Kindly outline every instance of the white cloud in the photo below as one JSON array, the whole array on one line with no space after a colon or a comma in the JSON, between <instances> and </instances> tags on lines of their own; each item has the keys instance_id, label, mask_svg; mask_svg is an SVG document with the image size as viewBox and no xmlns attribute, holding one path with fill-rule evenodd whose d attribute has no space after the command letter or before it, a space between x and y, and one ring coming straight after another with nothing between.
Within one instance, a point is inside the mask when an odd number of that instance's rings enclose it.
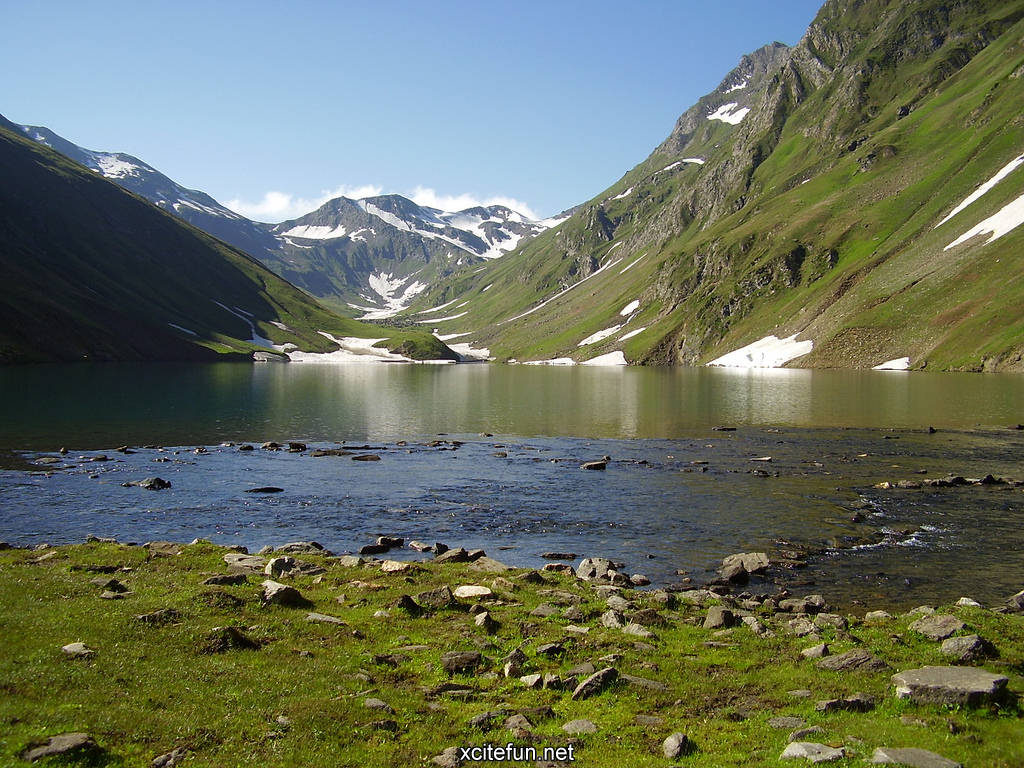
<instances>
[{"instance_id":1,"label":"white cloud","mask_svg":"<svg viewBox=\"0 0 1024 768\"><path fill-rule=\"evenodd\" d=\"M375 185L367 185L352 187L344 185L332 190L322 190L321 195L313 200L278 191L270 191L264 194L263 199L257 202L252 202L236 199L225 201L224 205L235 212L254 220L274 223L294 219L311 212L330 200L343 196L352 199L382 195L382 188Z\"/></svg>"},{"instance_id":2,"label":"white cloud","mask_svg":"<svg viewBox=\"0 0 1024 768\"><path fill-rule=\"evenodd\" d=\"M328 201L342 196L353 199L383 195L383 188L376 185L348 186L343 185L331 190L322 190L321 195L314 200L279 191L270 191L264 194L263 199L256 203L235 198L222 203L229 209L256 221L276 223L297 218L315 210ZM533 220L540 218L527 203L510 197L498 195L482 198L466 193L455 195L445 195L425 186L416 186L412 192L399 193L419 204L449 212L453 212L479 206L503 205Z\"/></svg>"},{"instance_id":3,"label":"white cloud","mask_svg":"<svg viewBox=\"0 0 1024 768\"><path fill-rule=\"evenodd\" d=\"M405 195L418 204L439 209L445 211L453 212L473 207L496 205L502 205L520 213L530 219L536 220L540 218L530 207L527 203L510 197L500 195L481 198L465 193L457 195L445 195L437 193L434 189L421 186L417 186L412 192Z\"/></svg>"}]
</instances>

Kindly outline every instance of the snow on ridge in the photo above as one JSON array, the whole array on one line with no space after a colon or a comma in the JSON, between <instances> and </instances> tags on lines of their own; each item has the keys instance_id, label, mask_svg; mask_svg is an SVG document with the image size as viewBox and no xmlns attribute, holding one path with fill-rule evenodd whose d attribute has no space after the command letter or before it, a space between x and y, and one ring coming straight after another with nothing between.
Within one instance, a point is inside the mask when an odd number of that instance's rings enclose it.
<instances>
[{"instance_id":1,"label":"snow on ridge","mask_svg":"<svg viewBox=\"0 0 1024 768\"><path fill-rule=\"evenodd\" d=\"M707 120L719 120L734 125L739 124L747 114L751 111L749 107L738 108L738 102L731 102L721 106L714 112L707 115Z\"/></svg>"},{"instance_id":2,"label":"snow on ridge","mask_svg":"<svg viewBox=\"0 0 1024 768\"><path fill-rule=\"evenodd\" d=\"M749 82L749 77L740 83L732 86L725 91L726 94L734 92L746 88Z\"/></svg>"},{"instance_id":3,"label":"snow on ridge","mask_svg":"<svg viewBox=\"0 0 1024 768\"><path fill-rule=\"evenodd\" d=\"M948 221L954 216L981 197L1019 166L1024 163L1024 154L1021 154L1012 160L987 181L982 184L969 195L938 223L932 228L937 228Z\"/></svg>"},{"instance_id":4,"label":"snow on ridge","mask_svg":"<svg viewBox=\"0 0 1024 768\"><path fill-rule=\"evenodd\" d=\"M994 214L980 222L947 245L943 250L948 250L978 235L987 234L991 235L983 244L991 243L1024 223L1024 195L1021 195Z\"/></svg>"},{"instance_id":5,"label":"snow on ridge","mask_svg":"<svg viewBox=\"0 0 1024 768\"><path fill-rule=\"evenodd\" d=\"M580 347L598 342L615 334L622 328L622 325L616 325L599 331L598 331L579 342L577 346Z\"/></svg>"},{"instance_id":6,"label":"snow on ridge","mask_svg":"<svg viewBox=\"0 0 1024 768\"><path fill-rule=\"evenodd\" d=\"M908 355L903 357L894 359L873 367L872 370L899 370L904 371L909 369L910 365L910 359Z\"/></svg>"},{"instance_id":7,"label":"snow on ridge","mask_svg":"<svg viewBox=\"0 0 1024 768\"><path fill-rule=\"evenodd\" d=\"M429 285L413 280L416 274L405 277L396 277L391 273L371 273L368 279L369 287L381 297L384 307L380 309L371 309L361 316L362 320L382 319L393 316L406 307L414 297L426 289Z\"/></svg>"},{"instance_id":8,"label":"snow on ridge","mask_svg":"<svg viewBox=\"0 0 1024 768\"><path fill-rule=\"evenodd\" d=\"M707 366L743 368L777 368L789 361L812 352L813 340L797 341L798 333L783 339L770 335L741 348L728 353L708 363Z\"/></svg>"},{"instance_id":9,"label":"snow on ridge","mask_svg":"<svg viewBox=\"0 0 1024 768\"><path fill-rule=\"evenodd\" d=\"M614 200L622 199L630 195L634 191L634 187L631 186L626 190L622 193L610 199Z\"/></svg>"},{"instance_id":10,"label":"snow on ridge","mask_svg":"<svg viewBox=\"0 0 1024 768\"><path fill-rule=\"evenodd\" d=\"M287 236L296 237L304 239L323 239L323 240L340 238L346 235L347 231L344 225L339 225L333 228L325 225L299 225L293 227L287 231L282 233L282 236Z\"/></svg>"},{"instance_id":11,"label":"snow on ridge","mask_svg":"<svg viewBox=\"0 0 1024 768\"><path fill-rule=\"evenodd\" d=\"M620 310L619 315L622 316L630 315L638 309L640 304L639 300L634 300L629 303Z\"/></svg>"},{"instance_id":12,"label":"snow on ridge","mask_svg":"<svg viewBox=\"0 0 1024 768\"><path fill-rule=\"evenodd\" d=\"M139 166L134 164L120 159L113 154L93 153L93 158L99 167L100 172L104 177L114 179L122 178L132 175L141 175L137 172L143 169Z\"/></svg>"}]
</instances>

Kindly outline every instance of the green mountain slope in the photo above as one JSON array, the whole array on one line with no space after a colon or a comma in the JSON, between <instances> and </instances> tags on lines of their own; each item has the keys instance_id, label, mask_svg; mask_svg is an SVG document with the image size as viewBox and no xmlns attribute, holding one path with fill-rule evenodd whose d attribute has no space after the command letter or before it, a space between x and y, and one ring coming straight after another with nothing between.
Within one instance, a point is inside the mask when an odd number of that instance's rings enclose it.
<instances>
[{"instance_id":1,"label":"green mountain slope","mask_svg":"<svg viewBox=\"0 0 1024 768\"><path fill-rule=\"evenodd\" d=\"M290 344L305 351L333 351L338 346L320 333L368 338L390 336L387 345L418 357L453 357L444 345L421 331L386 331L334 315L250 257L184 223L48 148L24 138L14 125L0 118L0 265L3 293L0 303L0 362L59 360L168 360L217 359L218 353L248 357L269 343Z\"/></svg>"},{"instance_id":2,"label":"green mountain slope","mask_svg":"<svg viewBox=\"0 0 1024 768\"><path fill-rule=\"evenodd\" d=\"M461 340L488 347L499 358L537 359L570 356L578 362L621 351L630 363L703 363L769 335L813 341L813 351L788 363L801 366L871 367L895 358L909 357L911 368L1024 370L1024 226L992 239L987 234L947 247L980 222L1002 211L1006 222L1024 205L1024 167L1016 168L946 222L947 213L1024 151L1024 2L829 1L796 46L769 45L749 56L717 88L682 116L671 135L650 157L556 228L481 271L465 271L420 299L415 311L453 301L465 315L436 324L443 333L471 333Z\"/></svg>"}]
</instances>

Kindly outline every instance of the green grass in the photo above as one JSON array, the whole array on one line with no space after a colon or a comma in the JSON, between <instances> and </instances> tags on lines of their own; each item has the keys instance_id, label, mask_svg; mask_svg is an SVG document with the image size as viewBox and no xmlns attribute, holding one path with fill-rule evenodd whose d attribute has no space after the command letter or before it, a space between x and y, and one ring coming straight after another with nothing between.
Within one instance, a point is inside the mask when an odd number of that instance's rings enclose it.
<instances>
[{"instance_id":1,"label":"green grass","mask_svg":"<svg viewBox=\"0 0 1024 768\"><path fill-rule=\"evenodd\" d=\"M576 718L591 719L599 732L578 738L579 765L664 766L660 743L673 731L683 730L698 747L685 764L724 766L775 765L789 732L768 727L769 717L791 714L825 730L813 740L845 745L854 764L880 746L919 746L970 765L1015 766L1024 761L1020 712L1012 696L1004 704L974 709L914 705L894 698L888 672L862 674L823 672L798 652L815 641L788 634L783 615L755 612L777 635L763 640L742 626L718 634L700 627L705 609L681 603L668 609L647 592L625 592L639 607L656 607L666 622L645 645L620 631L601 627L596 618L607 608L592 588L568 577L545 573L546 584L529 584L518 570L496 576L461 565L422 565L410 574L384 574L371 564L346 569L327 557L298 556L328 568L322 577L299 577L290 582L312 601L312 610L342 618L344 627L306 622L306 608L260 607L260 575L239 586L203 587L205 576L226 571L222 549L206 543L183 546L178 556L149 558L144 547L93 543L56 548L54 557L33 563L45 551L0 551L0 622L5 646L0 658L0 763L13 765L26 747L60 731L86 731L103 747L88 765L142 765L178 746L188 750L185 766L421 765L450 745L505 744L511 737L500 724L488 732L468 725L469 718L486 711L550 707L554 716L532 718L539 747L570 743L560 725ZM524 672L560 672L615 652L619 671L663 682L668 690L654 691L619 683L590 700L574 702L565 690L531 690L500 675L500 660L517 647L529 657ZM898 617L885 625L867 626L853 618L850 630L820 630L834 652L864 646L898 670L943 662L938 645L907 630L912 617ZM961 606L949 609L997 646L1000 655L983 666L1009 676L1014 696L1024 690L1024 618ZM493 636L475 626L468 601L414 618L393 607L398 597L443 585L486 584L499 598L489 608L501 626ZM458 674L451 680L475 689L468 701L431 690L449 681L438 661L447 650L479 650L494 663L474 674ZM560 591L578 603L588 635L571 635L561 613L545 619L528 615L539 604L557 599L543 590ZM879 698L872 712L821 714L813 702L863 691ZM212 629L235 626L262 645L258 650L205 651ZM132 593L121 600L101 600L95 567L112 565ZM161 625L145 624L134 616L164 608L179 610L180 619ZM82 641L97 652L87 661L63 658L62 645ZM565 656L550 659L536 654L541 643L570 638ZM383 698L395 711L387 715L363 707L365 697ZM664 718L659 726L638 726L637 714ZM393 666L378 659L389 652L403 655ZM811 699L792 697L794 689L811 689ZM76 765L70 758L54 758L47 764ZM381 720L392 720L394 731L374 727ZM901 723L900 715L910 715L921 724Z\"/></svg>"}]
</instances>

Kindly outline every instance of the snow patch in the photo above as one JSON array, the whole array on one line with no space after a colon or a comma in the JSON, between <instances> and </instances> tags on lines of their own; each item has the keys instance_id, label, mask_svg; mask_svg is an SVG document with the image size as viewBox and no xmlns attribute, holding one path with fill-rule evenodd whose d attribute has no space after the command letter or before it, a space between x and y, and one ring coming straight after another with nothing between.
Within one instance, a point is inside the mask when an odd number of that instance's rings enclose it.
<instances>
[{"instance_id":1,"label":"snow patch","mask_svg":"<svg viewBox=\"0 0 1024 768\"><path fill-rule=\"evenodd\" d=\"M447 342L449 340L473 334L472 330L471 332L467 332L455 333L440 335L434 335L437 339L443 342Z\"/></svg>"},{"instance_id":2,"label":"snow patch","mask_svg":"<svg viewBox=\"0 0 1024 768\"><path fill-rule=\"evenodd\" d=\"M983 244L990 243L1011 231L1024 222L1024 195L1021 195L994 214L978 224L947 245L943 250L948 250L978 235L990 234Z\"/></svg>"},{"instance_id":3,"label":"snow patch","mask_svg":"<svg viewBox=\"0 0 1024 768\"><path fill-rule=\"evenodd\" d=\"M500 322L502 324L518 320L535 312L564 295L571 290L608 269L620 263L622 259L621 258L605 264L597 270L581 280L557 293L541 303L521 314Z\"/></svg>"},{"instance_id":4,"label":"snow patch","mask_svg":"<svg viewBox=\"0 0 1024 768\"><path fill-rule=\"evenodd\" d=\"M393 316L406 307L414 297L426 289L429 285L413 280L415 274L407 277L396 277L391 273L381 273L371 273L368 279L369 287L380 296L385 306L378 309L371 309L359 319L365 320L382 319Z\"/></svg>"},{"instance_id":5,"label":"snow patch","mask_svg":"<svg viewBox=\"0 0 1024 768\"><path fill-rule=\"evenodd\" d=\"M285 236L297 237L305 239L334 239L344 237L347 233L346 229L342 224L334 227L319 225L308 225L306 226L296 226L281 234Z\"/></svg>"},{"instance_id":6,"label":"snow patch","mask_svg":"<svg viewBox=\"0 0 1024 768\"><path fill-rule=\"evenodd\" d=\"M492 286L493 288L493 283L492 283L483 288L481 292L485 292L489 290Z\"/></svg>"},{"instance_id":7,"label":"snow patch","mask_svg":"<svg viewBox=\"0 0 1024 768\"><path fill-rule=\"evenodd\" d=\"M647 325L629 332L620 337L619 341L624 341L638 335L647 329Z\"/></svg>"},{"instance_id":8,"label":"snow patch","mask_svg":"<svg viewBox=\"0 0 1024 768\"><path fill-rule=\"evenodd\" d=\"M591 359L580 364L590 366L624 366L628 365L626 360L622 351L615 351Z\"/></svg>"},{"instance_id":9,"label":"snow patch","mask_svg":"<svg viewBox=\"0 0 1024 768\"><path fill-rule=\"evenodd\" d=\"M528 361L523 361L521 365L563 366L573 366L577 364L572 358L565 357L561 358L558 358L546 360Z\"/></svg>"},{"instance_id":10,"label":"snow patch","mask_svg":"<svg viewBox=\"0 0 1024 768\"><path fill-rule=\"evenodd\" d=\"M622 193L618 195L610 198L614 200L622 199L628 196L632 193L634 189L633 187L630 187Z\"/></svg>"},{"instance_id":11,"label":"snow patch","mask_svg":"<svg viewBox=\"0 0 1024 768\"><path fill-rule=\"evenodd\" d=\"M620 316L626 316L631 314L638 309L640 304L639 300L634 300L628 304L619 311Z\"/></svg>"},{"instance_id":12,"label":"snow patch","mask_svg":"<svg viewBox=\"0 0 1024 768\"><path fill-rule=\"evenodd\" d=\"M598 342L618 332L622 327L622 325L616 325L597 332L579 342L577 346L580 347Z\"/></svg>"},{"instance_id":13,"label":"snow patch","mask_svg":"<svg viewBox=\"0 0 1024 768\"><path fill-rule=\"evenodd\" d=\"M339 338L321 330L319 333L339 345L339 349L333 352L317 353L294 351L289 353L289 358L295 362L335 364L392 362L416 362L409 358L374 346L377 343L388 339L368 339L352 337L345 337Z\"/></svg>"},{"instance_id":14,"label":"snow patch","mask_svg":"<svg viewBox=\"0 0 1024 768\"><path fill-rule=\"evenodd\" d=\"M173 323L168 322L167 324L171 327L188 334L193 336L197 336L196 332L189 329Z\"/></svg>"},{"instance_id":15,"label":"snow patch","mask_svg":"<svg viewBox=\"0 0 1024 768\"><path fill-rule=\"evenodd\" d=\"M418 323L423 324L429 324L439 322L443 322L453 320L468 314L468 310L457 314L443 317L417 321Z\"/></svg>"},{"instance_id":16,"label":"snow patch","mask_svg":"<svg viewBox=\"0 0 1024 768\"><path fill-rule=\"evenodd\" d=\"M621 270L619 274L623 274L634 266L642 260L647 254L643 254Z\"/></svg>"},{"instance_id":17,"label":"snow patch","mask_svg":"<svg viewBox=\"0 0 1024 768\"><path fill-rule=\"evenodd\" d=\"M490 352L489 348L474 348L468 343L448 344L450 349L460 356L463 361L486 361L490 359Z\"/></svg>"},{"instance_id":18,"label":"snow patch","mask_svg":"<svg viewBox=\"0 0 1024 768\"><path fill-rule=\"evenodd\" d=\"M910 365L910 358L907 356L887 361L879 365L873 367L872 370L900 370L904 371L909 369Z\"/></svg>"},{"instance_id":19,"label":"snow patch","mask_svg":"<svg viewBox=\"0 0 1024 768\"><path fill-rule=\"evenodd\" d=\"M1024 163L1024 153L1011 161L969 195L933 228L939 227L972 203L981 197L1019 166Z\"/></svg>"},{"instance_id":20,"label":"snow patch","mask_svg":"<svg viewBox=\"0 0 1024 768\"><path fill-rule=\"evenodd\" d=\"M749 79L745 79L740 83L732 86L725 91L726 94L734 92L746 88L749 82Z\"/></svg>"},{"instance_id":21,"label":"snow patch","mask_svg":"<svg viewBox=\"0 0 1024 768\"><path fill-rule=\"evenodd\" d=\"M98 153L94 155L94 159L99 167L101 174L107 178L115 179L133 175L137 175L141 168L134 164L118 159L115 155L101 154Z\"/></svg>"},{"instance_id":22,"label":"snow patch","mask_svg":"<svg viewBox=\"0 0 1024 768\"><path fill-rule=\"evenodd\" d=\"M737 108L739 103L731 102L721 106L714 112L706 116L708 120L719 120L734 125L739 124L750 111L750 107Z\"/></svg>"},{"instance_id":23,"label":"snow patch","mask_svg":"<svg viewBox=\"0 0 1024 768\"><path fill-rule=\"evenodd\" d=\"M748 368L776 368L791 360L809 353L813 350L813 340L797 341L798 333L784 339L780 339L774 335L770 335L707 363L708 366Z\"/></svg>"}]
</instances>

